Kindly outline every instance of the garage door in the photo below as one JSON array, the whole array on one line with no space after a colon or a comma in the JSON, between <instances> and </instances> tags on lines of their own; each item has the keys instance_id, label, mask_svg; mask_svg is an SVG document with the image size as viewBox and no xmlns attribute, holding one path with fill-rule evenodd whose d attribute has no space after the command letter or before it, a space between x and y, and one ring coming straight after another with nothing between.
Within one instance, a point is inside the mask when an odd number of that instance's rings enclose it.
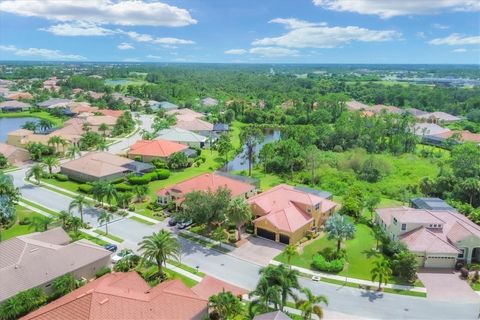
<instances>
[{"instance_id":1,"label":"garage door","mask_svg":"<svg viewBox=\"0 0 480 320\"><path fill-rule=\"evenodd\" d=\"M271 240L275 241L275 233L264 229L258 228L257 229L257 236L265 238Z\"/></svg>"},{"instance_id":2,"label":"garage door","mask_svg":"<svg viewBox=\"0 0 480 320\"><path fill-rule=\"evenodd\" d=\"M452 268L455 266L456 258L452 257L440 256L427 256L425 260L425 267L430 268Z\"/></svg>"},{"instance_id":3,"label":"garage door","mask_svg":"<svg viewBox=\"0 0 480 320\"><path fill-rule=\"evenodd\" d=\"M290 243L290 239L289 236L281 234L280 235L280 242L288 245Z\"/></svg>"}]
</instances>

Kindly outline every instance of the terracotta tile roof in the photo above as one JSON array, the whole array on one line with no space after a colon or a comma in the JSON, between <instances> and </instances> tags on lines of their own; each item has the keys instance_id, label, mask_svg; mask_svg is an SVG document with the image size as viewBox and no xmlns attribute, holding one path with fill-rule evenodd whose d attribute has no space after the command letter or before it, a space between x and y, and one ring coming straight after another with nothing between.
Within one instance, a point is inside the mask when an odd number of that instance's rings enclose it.
<instances>
[{"instance_id":1,"label":"terracotta tile roof","mask_svg":"<svg viewBox=\"0 0 480 320\"><path fill-rule=\"evenodd\" d=\"M21 291L47 283L58 277L67 273L75 271L110 256L110 252L86 240L82 240L72 243L68 243L70 239L66 233L60 228L56 228L48 231L42 234L36 233L17 237L0 243L0 302L16 294Z\"/></svg>"},{"instance_id":2,"label":"terracotta tile roof","mask_svg":"<svg viewBox=\"0 0 480 320\"><path fill-rule=\"evenodd\" d=\"M151 156L161 157L164 158L168 157L174 153L183 151L189 148L188 146L170 141L166 140L140 140L133 145L128 153L132 155Z\"/></svg>"},{"instance_id":3,"label":"terracotta tile roof","mask_svg":"<svg viewBox=\"0 0 480 320\"><path fill-rule=\"evenodd\" d=\"M424 227L419 228L411 231L402 235L401 239L407 246L410 251L417 252L424 252L432 254L443 254L447 253L456 254L460 252L457 248L444 239L436 233L431 231Z\"/></svg>"},{"instance_id":4,"label":"terracotta tile roof","mask_svg":"<svg viewBox=\"0 0 480 320\"><path fill-rule=\"evenodd\" d=\"M125 273L114 273L106 275L29 314L21 319L50 320L102 319L123 319L127 320L142 319L174 320L193 319L203 319L207 314L207 300L200 297L187 287L179 280L170 280L151 288L135 271Z\"/></svg>"},{"instance_id":5,"label":"terracotta tile roof","mask_svg":"<svg viewBox=\"0 0 480 320\"><path fill-rule=\"evenodd\" d=\"M215 191L221 187L227 187L231 192L231 197L236 197L255 189L253 185L228 177L214 173L207 173L194 177L158 191L157 190L157 195L162 196L168 195L172 193L178 194L179 193L184 196L193 191L206 191L210 190Z\"/></svg>"},{"instance_id":6,"label":"terracotta tile roof","mask_svg":"<svg viewBox=\"0 0 480 320\"><path fill-rule=\"evenodd\" d=\"M8 99L17 100L19 99L32 100L33 98L32 94L31 94L27 92L11 92L5 97Z\"/></svg>"},{"instance_id":7,"label":"terracotta tile roof","mask_svg":"<svg viewBox=\"0 0 480 320\"><path fill-rule=\"evenodd\" d=\"M237 296L241 296L249 292L247 290L223 281L213 277L207 275L203 278L201 282L191 288L199 297L206 299L223 291L230 292Z\"/></svg>"},{"instance_id":8,"label":"terracotta tile roof","mask_svg":"<svg viewBox=\"0 0 480 320\"><path fill-rule=\"evenodd\" d=\"M5 101L0 103L0 109L5 108L13 108L11 107L18 108L30 108L31 106L30 104L14 100L12 101Z\"/></svg>"},{"instance_id":9,"label":"terracotta tile roof","mask_svg":"<svg viewBox=\"0 0 480 320\"><path fill-rule=\"evenodd\" d=\"M349 110L355 111L362 110L366 110L369 108L371 108L367 105L362 103L355 100L351 100L351 101L346 102L346 105Z\"/></svg>"},{"instance_id":10,"label":"terracotta tile roof","mask_svg":"<svg viewBox=\"0 0 480 320\"><path fill-rule=\"evenodd\" d=\"M70 170L80 172L87 175L100 178L105 176L128 171L128 169L124 166L135 161L130 159L118 156L105 152L91 152L77 159L62 164L61 167Z\"/></svg>"},{"instance_id":11,"label":"terracotta tile roof","mask_svg":"<svg viewBox=\"0 0 480 320\"><path fill-rule=\"evenodd\" d=\"M117 118L123 115L124 111L122 110L117 110L105 109L101 109L97 111L105 116L109 116Z\"/></svg>"},{"instance_id":12,"label":"terracotta tile roof","mask_svg":"<svg viewBox=\"0 0 480 320\"><path fill-rule=\"evenodd\" d=\"M379 113L383 111L384 109L387 113L391 113L400 114L404 112L404 110L400 108L393 106L389 106L381 104L379 104L370 108L369 110L375 113Z\"/></svg>"},{"instance_id":13,"label":"terracotta tile roof","mask_svg":"<svg viewBox=\"0 0 480 320\"><path fill-rule=\"evenodd\" d=\"M480 134L471 133L470 131L464 130L462 131L448 131L437 134L435 134L436 136L441 137L447 139L451 137L455 134L459 134L460 136L460 140L462 141L480 143Z\"/></svg>"},{"instance_id":14,"label":"terracotta tile roof","mask_svg":"<svg viewBox=\"0 0 480 320\"><path fill-rule=\"evenodd\" d=\"M192 117L186 118L188 117L182 117L181 119L177 119L176 123L173 127L191 131L195 132L198 131L212 131L213 129L213 124L197 118Z\"/></svg>"},{"instance_id":15,"label":"terracotta tile roof","mask_svg":"<svg viewBox=\"0 0 480 320\"><path fill-rule=\"evenodd\" d=\"M117 120L117 118L112 116L87 116L86 118L86 122L91 125L94 126L100 126L101 124L105 124L111 126L115 125Z\"/></svg>"},{"instance_id":16,"label":"terracotta tile roof","mask_svg":"<svg viewBox=\"0 0 480 320\"><path fill-rule=\"evenodd\" d=\"M280 209L276 211L270 212L268 214L256 219L255 222L258 222L263 220L267 220L274 226L279 230L290 232L294 232L299 229L311 222L313 219L311 215L305 212L294 204L290 203L288 207Z\"/></svg>"}]
</instances>

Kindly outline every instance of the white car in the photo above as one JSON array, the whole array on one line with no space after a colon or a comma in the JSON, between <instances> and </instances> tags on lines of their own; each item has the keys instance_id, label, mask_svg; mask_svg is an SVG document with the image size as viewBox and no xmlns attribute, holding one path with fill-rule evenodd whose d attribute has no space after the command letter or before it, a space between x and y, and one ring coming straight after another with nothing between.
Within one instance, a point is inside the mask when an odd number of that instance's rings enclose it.
<instances>
[{"instance_id":1,"label":"white car","mask_svg":"<svg viewBox=\"0 0 480 320\"><path fill-rule=\"evenodd\" d=\"M317 282L321 280L321 277L316 275L312 276L311 280L312 278L312 282L313 281Z\"/></svg>"},{"instance_id":2,"label":"white car","mask_svg":"<svg viewBox=\"0 0 480 320\"><path fill-rule=\"evenodd\" d=\"M123 250L119 252L112 257L111 260L112 263L115 264L123 258L128 255L130 255L134 253L129 250L126 252Z\"/></svg>"}]
</instances>

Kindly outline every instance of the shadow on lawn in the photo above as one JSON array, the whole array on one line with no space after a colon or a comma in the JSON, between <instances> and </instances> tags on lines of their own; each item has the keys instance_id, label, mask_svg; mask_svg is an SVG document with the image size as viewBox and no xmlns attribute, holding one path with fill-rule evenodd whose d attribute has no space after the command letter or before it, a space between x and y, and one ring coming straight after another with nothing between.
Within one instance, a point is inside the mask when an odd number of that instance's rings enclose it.
<instances>
[{"instance_id":1,"label":"shadow on lawn","mask_svg":"<svg viewBox=\"0 0 480 320\"><path fill-rule=\"evenodd\" d=\"M381 256L380 252L376 250L373 248L368 250L364 250L363 249L362 254L365 254L369 259L373 257L379 257Z\"/></svg>"}]
</instances>

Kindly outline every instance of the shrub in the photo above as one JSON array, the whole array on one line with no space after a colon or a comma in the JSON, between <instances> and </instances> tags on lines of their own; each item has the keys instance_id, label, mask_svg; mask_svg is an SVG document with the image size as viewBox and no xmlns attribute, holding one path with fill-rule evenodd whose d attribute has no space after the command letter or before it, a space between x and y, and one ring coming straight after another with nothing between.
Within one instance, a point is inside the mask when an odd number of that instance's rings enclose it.
<instances>
[{"instance_id":1,"label":"shrub","mask_svg":"<svg viewBox=\"0 0 480 320\"><path fill-rule=\"evenodd\" d=\"M150 181L150 177L146 175L142 176L132 176L128 177L128 182L133 185L141 185L148 184Z\"/></svg>"},{"instance_id":2,"label":"shrub","mask_svg":"<svg viewBox=\"0 0 480 320\"><path fill-rule=\"evenodd\" d=\"M157 180L163 180L169 178L170 174L171 174L169 170L165 169L156 169L155 172L157 176Z\"/></svg>"},{"instance_id":3,"label":"shrub","mask_svg":"<svg viewBox=\"0 0 480 320\"><path fill-rule=\"evenodd\" d=\"M469 270L467 268L463 267L460 270L461 277L464 279L467 279L469 275Z\"/></svg>"},{"instance_id":4,"label":"shrub","mask_svg":"<svg viewBox=\"0 0 480 320\"><path fill-rule=\"evenodd\" d=\"M474 273L473 278L472 276L472 281L473 283L477 283L479 280L480 275L479 277L479 272L477 269Z\"/></svg>"},{"instance_id":5,"label":"shrub","mask_svg":"<svg viewBox=\"0 0 480 320\"><path fill-rule=\"evenodd\" d=\"M31 219L29 217L25 217L21 219L20 218L19 223L21 225L27 225L31 224Z\"/></svg>"},{"instance_id":6,"label":"shrub","mask_svg":"<svg viewBox=\"0 0 480 320\"><path fill-rule=\"evenodd\" d=\"M333 273L337 273L343 270L344 266L344 260L342 259L336 259L329 261L327 261L321 254L317 254L313 257L312 266L313 268L320 271Z\"/></svg>"},{"instance_id":7,"label":"shrub","mask_svg":"<svg viewBox=\"0 0 480 320\"><path fill-rule=\"evenodd\" d=\"M116 184L115 187L117 191L124 192L133 190L133 188L132 186L127 184L123 182L122 183Z\"/></svg>"},{"instance_id":8,"label":"shrub","mask_svg":"<svg viewBox=\"0 0 480 320\"><path fill-rule=\"evenodd\" d=\"M101 269L97 271L95 275L96 277L97 278L98 278L108 273L111 273L111 268L107 267L102 267Z\"/></svg>"},{"instance_id":9,"label":"shrub","mask_svg":"<svg viewBox=\"0 0 480 320\"><path fill-rule=\"evenodd\" d=\"M88 194L91 194L92 190L93 187L91 185L87 184L83 184L78 187L79 192L80 191Z\"/></svg>"},{"instance_id":10,"label":"shrub","mask_svg":"<svg viewBox=\"0 0 480 320\"><path fill-rule=\"evenodd\" d=\"M135 206L134 205L130 205L128 208L128 210L134 212L135 210Z\"/></svg>"},{"instance_id":11,"label":"shrub","mask_svg":"<svg viewBox=\"0 0 480 320\"><path fill-rule=\"evenodd\" d=\"M135 155L134 160L140 162L142 161L142 157L140 156L136 156Z\"/></svg>"},{"instance_id":12,"label":"shrub","mask_svg":"<svg viewBox=\"0 0 480 320\"><path fill-rule=\"evenodd\" d=\"M109 207L109 211L114 212L118 211L118 207L119 206L113 205Z\"/></svg>"},{"instance_id":13,"label":"shrub","mask_svg":"<svg viewBox=\"0 0 480 320\"><path fill-rule=\"evenodd\" d=\"M57 173L55 174L54 175L55 179L62 182L67 181L69 180L68 176L63 174Z\"/></svg>"},{"instance_id":14,"label":"shrub","mask_svg":"<svg viewBox=\"0 0 480 320\"><path fill-rule=\"evenodd\" d=\"M162 169L166 167L166 162L164 160L158 159L154 159L153 161L152 159L152 164L158 169Z\"/></svg>"}]
</instances>

